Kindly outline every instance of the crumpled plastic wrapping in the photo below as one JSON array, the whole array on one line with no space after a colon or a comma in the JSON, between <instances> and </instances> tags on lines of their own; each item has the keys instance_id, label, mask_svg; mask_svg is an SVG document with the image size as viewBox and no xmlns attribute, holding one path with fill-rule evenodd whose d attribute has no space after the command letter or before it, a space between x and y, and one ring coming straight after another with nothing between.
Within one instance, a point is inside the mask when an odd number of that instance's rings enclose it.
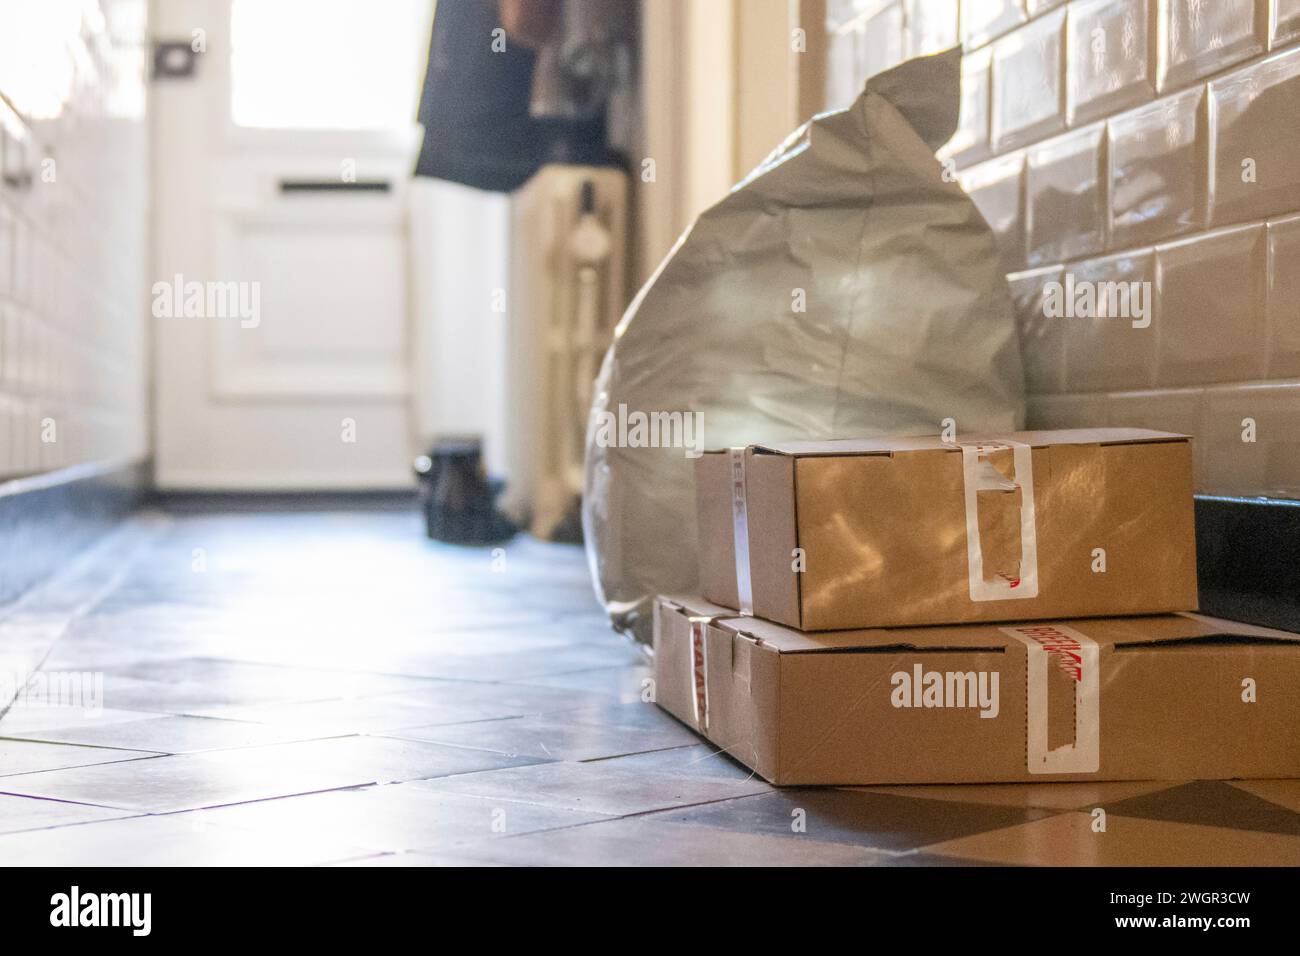
<instances>
[{"instance_id":1,"label":"crumpled plastic wrapping","mask_svg":"<svg viewBox=\"0 0 1300 956\"><path fill-rule=\"evenodd\" d=\"M1023 375L1012 310L993 235L973 203L933 154L956 130L959 99L959 50L908 62L871 80L851 108L812 118L687 230L624 314L597 378L587 440L583 518L587 552L597 594L615 627L648 642L655 593L690 593L697 585L693 450L789 440L939 433L950 417L959 432L1005 432L1023 425ZM678 432L701 447L646 447L644 434L609 427L612 419L672 412L701 412L702 438Z\"/></svg>"}]
</instances>

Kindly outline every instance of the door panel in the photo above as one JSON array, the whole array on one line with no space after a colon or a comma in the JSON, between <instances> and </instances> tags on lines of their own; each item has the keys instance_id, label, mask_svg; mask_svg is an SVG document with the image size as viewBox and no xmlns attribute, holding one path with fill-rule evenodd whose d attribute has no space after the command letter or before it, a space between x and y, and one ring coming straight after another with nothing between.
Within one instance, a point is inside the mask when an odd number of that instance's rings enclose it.
<instances>
[{"instance_id":1,"label":"door panel","mask_svg":"<svg viewBox=\"0 0 1300 956\"><path fill-rule=\"evenodd\" d=\"M265 398L351 396L402 400L406 394L407 366L405 239L402 219L391 209L340 209L341 203L371 203L369 198L342 200L274 200L267 211L218 214L218 259L221 275L260 276L260 311L265 320L254 330L234 322L213 325L213 392L221 400Z\"/></svg>"}]
</instances>

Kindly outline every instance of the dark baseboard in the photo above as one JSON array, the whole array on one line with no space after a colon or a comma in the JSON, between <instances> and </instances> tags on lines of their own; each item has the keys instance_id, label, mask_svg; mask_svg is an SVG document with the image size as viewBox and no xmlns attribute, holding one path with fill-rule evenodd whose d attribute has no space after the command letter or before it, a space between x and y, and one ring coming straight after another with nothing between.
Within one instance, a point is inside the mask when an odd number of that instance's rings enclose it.
<instances>
[{"instance_id":1,"label":"dark baseboard","mask_svg":"<svg viewBox=\"0 0 1300 956\"><path fill-rule=\"evenodd\" d=\"M148 487L150 471L148 461L119 461L80 465L44 474L0 482L0 605L5 605L68 563L137 506Z\"/></svg>"},{"instance_id":2,"label":"dark baseboard","mask_svg":"<svg viewBox=\"0 0 1300 956\"><path fill-rule=\"evenodd\" d=\"M1205 614L1300 632L1300 501L1198 497L1196 503L1197 558L1201 611Z\"/></svg>"}]
</instances>

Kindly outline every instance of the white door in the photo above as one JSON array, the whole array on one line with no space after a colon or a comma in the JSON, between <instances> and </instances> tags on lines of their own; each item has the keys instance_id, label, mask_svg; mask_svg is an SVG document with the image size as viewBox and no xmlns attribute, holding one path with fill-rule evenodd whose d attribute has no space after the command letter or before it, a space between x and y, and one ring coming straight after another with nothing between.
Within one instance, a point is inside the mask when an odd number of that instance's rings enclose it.
<instances>
[{"instance_id":1,"label":"white door","mask_svg":"<svg viewBox=\"0 0 1300 956\"><path fill-rule=\"evenodd\" d=\"M153 0L153 37L198 47L192 76L156 78L152 88L154 248L151 288L155 335L156 482L168 489L375 489L407 486L411 479L409 279L405 191L420 134L414 122L433 3L422 0Z\"/></svg>"}]
</instances>

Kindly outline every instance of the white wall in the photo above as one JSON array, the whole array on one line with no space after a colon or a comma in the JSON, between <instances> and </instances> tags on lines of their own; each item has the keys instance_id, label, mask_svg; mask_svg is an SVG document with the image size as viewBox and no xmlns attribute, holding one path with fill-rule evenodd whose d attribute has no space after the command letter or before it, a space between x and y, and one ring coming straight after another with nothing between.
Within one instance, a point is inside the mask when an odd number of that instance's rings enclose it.
<instances>
[{"instance_id":1,"label":"white wall","mask_svg":"<svg viewBox=\"0 0 1300 956\"><path fill-rule=\"evenodd\" d=\"M681 233L700 212L717 202L813 112L805 72L815 73L817 58L793 50L793 31L803 23L813 49L822 41L825 0L643 0L640 56L645 155L655 161L656 177L652 183L639 176L635 193L638 259L634 276L639 284L649 277Z\"/></svg>"},{"instance_id":2,"label":"white wall","mask_svg":"<svg viewBox=\"0 0 1300 956\"><path fill-rule=\"evenodd\" d=\"M147 146L145 128L146 0L43 0L39 3L0 3L0 120L4 173L0 181L0 477L30 474L72 465L142 458L148 450L145 250L148 201Z\"/></svg>"},{"instance_id":3,"label":"white wall","mask_svg":"<svg viewBox=\"0 0 1300 956\"><path fill-rule=\"evenodd\" d=\"M494 474L503 472L506 465L506 312L494 310L494 297L507 291L510 197L444 182L418 178L408 192L409 208L412 299L413 413L417 438L422 445L438 435L478 435L484 439L486 465Z\"/></svg>"}]
</instances>

